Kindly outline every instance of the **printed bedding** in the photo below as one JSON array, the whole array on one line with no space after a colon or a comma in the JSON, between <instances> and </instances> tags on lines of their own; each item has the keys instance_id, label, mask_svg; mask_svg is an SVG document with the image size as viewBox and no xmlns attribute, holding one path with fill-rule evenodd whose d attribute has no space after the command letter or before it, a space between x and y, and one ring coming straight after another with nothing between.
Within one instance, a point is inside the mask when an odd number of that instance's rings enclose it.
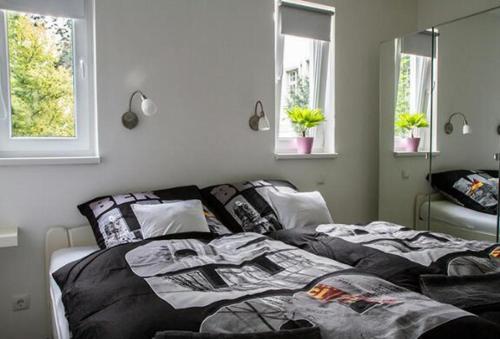
<instances>
[{"instance_id":1,"label":"printed bedding","mask_svg":"<svg viewBox=\"0 0 500 339\"><path fill-rule=\"evenodd\" d=\"M440 303L335 260L315 255L300 249L255 233L240 233L221 237L205 234L178 234L124 244L98 251L55 272L54 277L61 289L71 331L74 339L91 338L125 339L158 338L326 338L421 338L466 337L499 338L500 330L495 325L456 307Z\"/></svg>"},{"instance_id":2,"label":"printed bedding","mask_svg":"<svg viewBox=\"0 0 500 339\"><path fill-rule=\"evenodd\" d=\"M376 275L395 284L426 295L445 303L450 303L491 320L500 323L500 291L494 288L500 281L500 264L489 257L489 253L498 246L489 242L458 239L448 235L422 231L414 231L401 226L385 222L375 222L365 226L336 224L328 225L321 225L317 228L277 232L272 235L274 238L299 247L314 254L323 256L350 265L363 272Z\"/></svg>"}]
</instances>

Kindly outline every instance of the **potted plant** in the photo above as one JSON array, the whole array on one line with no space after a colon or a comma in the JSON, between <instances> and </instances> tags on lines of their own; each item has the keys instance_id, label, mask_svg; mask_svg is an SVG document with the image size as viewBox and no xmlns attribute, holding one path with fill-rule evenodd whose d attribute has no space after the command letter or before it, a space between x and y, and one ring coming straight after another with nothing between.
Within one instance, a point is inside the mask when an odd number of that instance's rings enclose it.
<instances>
[{"instance_id":1,"label":"potted plant","mask_svg":"<svg viewBox=\"0 0 500 339\"><path fill-rule=\"evenodd\" d=\"M429 127L429 124L424 113L413 113L415 114L407 113L402 113L397 116L396 124L395 122L396 127L402 131L406 134L410 134L404 140L404 145L406 150L410 152L417 152L420 144L420 138L415 136L414 132L418 129L423 128Z\"/></svg>"},{"instance_id":2,"label":"potted plant","mask_svg":"<svg viewBox=\"0 0 500 339\"><path fill-rule=\"evenodd\" d=\"M312 150L314 139L313 137L308 137L307 133L310 129L319 125L325 121L325 117L320 109L312 109L304 107L295 106L288 109L287 112L289 118L295 130L299 135L296 139L296 145L298 154L310 154Z\"/></svg>"}]
</instances>

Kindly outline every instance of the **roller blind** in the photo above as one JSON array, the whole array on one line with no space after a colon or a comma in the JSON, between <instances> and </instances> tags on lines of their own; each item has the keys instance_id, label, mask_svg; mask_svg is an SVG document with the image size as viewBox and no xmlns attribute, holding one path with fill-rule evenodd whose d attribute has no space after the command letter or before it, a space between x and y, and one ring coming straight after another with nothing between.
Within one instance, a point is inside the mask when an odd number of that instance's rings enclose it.
<instances>
[{"instance_id":1,"label":"roller blind","mask_svg":"<svg viewBox=\"0 0 500 339\"><path fill-rule=\"evenodd\" d=\"M402 38L401 47L401 52L407 54L422 56L432 58L432 34L426 33L418 33L413 35L404 37Z\"/></svg>"},{"instance_id":2,"label":"roller blind","mask_svg":"<svg viewBox=\"0 0 500 339\"><path fill-rule=\"evenodd\" d=\"M0 9L17 11L37 14L60 17L75 18L83 18L85 15L85 0L0 0Z\"/></svg>"},{"instance_id":3,"label":"roller blind","mask_svg":"<svg viewBox=\"0 0 500 339\"><path fill-rule=\"evenodd\" d=\"M325 41L330 41L331 37L331 19L334 11L325 10L317 8L304 6L296 4L283 2L280 6L281 24L281 33L287 35L291 35Z\"/></svg>"}]
</instances>

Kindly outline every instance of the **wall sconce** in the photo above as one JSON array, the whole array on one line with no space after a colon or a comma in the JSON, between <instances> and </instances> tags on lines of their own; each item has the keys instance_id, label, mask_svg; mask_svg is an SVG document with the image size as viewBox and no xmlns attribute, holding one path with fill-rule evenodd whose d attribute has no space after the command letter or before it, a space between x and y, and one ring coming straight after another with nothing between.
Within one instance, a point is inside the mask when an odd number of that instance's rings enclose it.
<instances>
[{"instance_id":1,"label":"wall sconce","mask_svg":"<svg viewBox=\"0 0 500 339\"><path fill-rule=\"evenodd\" d=\"M132 101L136 94L140 94L142 102L141 103L141 110L145 116L151 116L155 115L158 111L158 107L152 100L147 98L141 90L137 90L130 95L129 106L129 110L122 115L122 125L128 129L134 129L138 124L139 120L138 115L132 111Z\"/></svg>"},{"instance_id":2,"label":"wall sconce","mask_svg":"<svg viewBox=\"0 0 500 339\"><path fill-rule=\"evenodd\" d=\"M463 113L459 112L456 112L451 115L444 127L445 133L449 135L453 133L454 129L454 127L452 123L452 120L454 116L458 115L462 117L464 121L464 123L462 131L463 135L467 135L471 133L471 129L466 117Z\"/></svg>"},{"instance_id":3,"label":"wall sconce","mask_svg":"<svg viewBox=\"0 0 500 339\"><path fill-rule=\"evenodd\" d=\"M252 130L257 131L266 131L270 130L270 124L268 119L264 111L262 101L258 100L255 105L254 113L249 120L249 125ZM260 113L259 110L259 105L260 107Z\"/></svg>"}]
</instances>

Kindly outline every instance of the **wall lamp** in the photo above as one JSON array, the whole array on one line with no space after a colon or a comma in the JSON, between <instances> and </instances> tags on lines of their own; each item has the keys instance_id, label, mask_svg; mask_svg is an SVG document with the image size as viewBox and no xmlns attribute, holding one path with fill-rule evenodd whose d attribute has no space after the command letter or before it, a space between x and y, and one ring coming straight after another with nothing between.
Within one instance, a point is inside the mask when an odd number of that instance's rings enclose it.
<instances>
[{"instance_id":1,"label":"wall lamp","mask_svg":"<svg viewBox=\"0 0 500 339\"><path fill-rule=\"evenodd\" d=\"M158 111L158 107L152 100L147 98L141 90L135 90L130 97L129 104L129 108L127 112L122 115L122 125L128 129L133 129L138 125L139 121L138 115L132 111L132 106L133 98L137 95L135 94L140 94L141 98L141 110L145 116L151 116L155 115Z\"/></svg>"},{"instance_id":2,"label":"wall lamp","mask_svg":"<svg viewBox=\"0 0 500 339\"><path fill-rule=\"evenodd\" d=\"M456 112L451 115L448 120L444 126L445 133L449 135L453 133L454 129L452 122L453 117L458 115L462 117L464 122L463 128L462 131L463 135L467 135L471 133L471 129L466 117L463 113L459 112Z\"/></svg>"},{"instance_id":3,"label":"wall lamp","mask_svg":"<svg viewBox=\"0 0 500 339\"><path fill-rule=\"evenodd\" d=\"M249 125L252 130L257 131L266 131L270 130L270 124L268 119L264 111L262 101L258 100L255 105L254 114L250 117L249 121Z\"/></svg>"}]
</instances>

